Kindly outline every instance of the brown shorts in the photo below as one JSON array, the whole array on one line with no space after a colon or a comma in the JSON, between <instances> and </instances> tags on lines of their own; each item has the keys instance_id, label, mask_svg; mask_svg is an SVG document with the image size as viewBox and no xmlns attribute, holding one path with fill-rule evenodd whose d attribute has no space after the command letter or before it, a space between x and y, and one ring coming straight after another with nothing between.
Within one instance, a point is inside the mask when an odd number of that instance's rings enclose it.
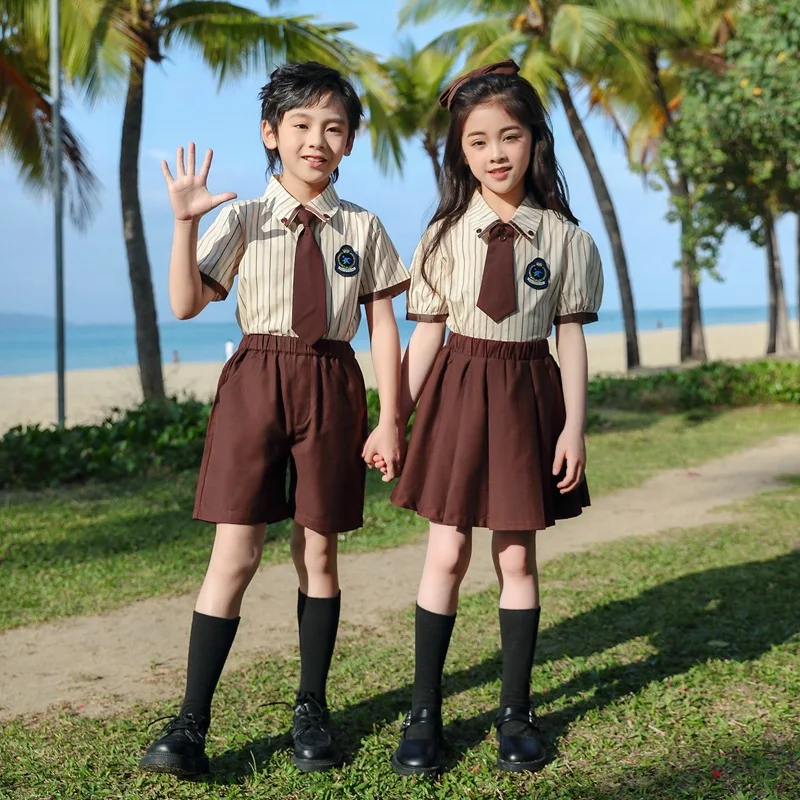
<instances>
[{"instance_id":1,"label":"brown shorts","mask_svg":"<svg viewBox=\"0 0 800 800\"><path fill-rule=\"evenodd\" d=\"M590 505L586 482L564 496L555 486L562 476L551 475L556 444L565 424L565 408L559 370L545 340L521 343L491 341L451 334L435 363L420 400L403 471L391 498L394 504L411 509L434 522L463 527L486 527L496 530L541 530L558 520L580 515L582 507Z\"/></svg>"},{"instance_id":2,"label":"brown shorts","mask_svg":"<svg viewBox=\"0 0 800 800\"><path fill-rule=\"evenodd\" d=\"M320 533L339 533L362 526L366 466L360 454L367 434L365 382L350 344L342 341L319 341L313 348L292 337L247 334L223 369L210 416L195 501L194 518L212 522L245 524L272 523L289 518Z\"/></svg>"}]
</instances>

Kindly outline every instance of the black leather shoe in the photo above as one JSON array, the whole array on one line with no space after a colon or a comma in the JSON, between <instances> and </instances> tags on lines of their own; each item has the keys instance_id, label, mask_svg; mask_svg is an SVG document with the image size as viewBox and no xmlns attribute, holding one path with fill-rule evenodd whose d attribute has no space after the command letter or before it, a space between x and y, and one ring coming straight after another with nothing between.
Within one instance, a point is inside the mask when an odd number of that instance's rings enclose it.
<instances>
[{"instance_id":1,"label":"black leather shoe","mask_svg":"<svg viewBox=\"0 0 800 800\"><path fill-rule=\"evenodd\" d=\"M498 759L497 763L500 770L514 772L537 771L545 765L547 757L541 733L535 723L535 717L529 707L515 706L500 709L495 721L499 746Z\"/></svg>"},{"instance_id":2,"label":"black leather shoe","mask_svg":"<svg viewBox=\"0 0 800 800\"><path fill-rule=\"evenodd\" d=\"M330 730L328 710L311 697L305 696L297 699L294 711L294 718L292 735L294 744L293 762L298 769L303 772L326 771L342 763L341 753L335 743Z\"/></svg>"},{"instance_id":3,"label":"black leather shoe","mask_svg":"<svg viewBox=\"0 0 800 800\"><path fill-rule=\"evenodd\" d=\"M181 713L166 725L161 735L148 749L140 762L140 769L151 772L168 773L185 777L190 777L209 772L209 762L205 752L205 741L208 721L190 712Z\"/></svg>"},{"instance_id":4,"label":"black leather shoe","mask_svg":"<svg viewBox=\"0 0 800 800\"><path fill-rule=\"evenodd\" d=\"M419 708L411 711L407 714L402 726L402 737L399 745L392 757L392 769L397 774L405 776L419 775L432 777L440 774L442 770L442 750L443 744L441 711L437 709Z\"/></svg>"}]
</instances>

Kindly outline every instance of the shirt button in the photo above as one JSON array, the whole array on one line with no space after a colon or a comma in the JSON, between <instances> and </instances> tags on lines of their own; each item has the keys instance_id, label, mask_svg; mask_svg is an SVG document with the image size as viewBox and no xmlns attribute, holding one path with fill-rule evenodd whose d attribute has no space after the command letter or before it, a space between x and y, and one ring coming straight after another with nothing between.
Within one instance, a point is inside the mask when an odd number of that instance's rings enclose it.
<instances>
[{"instance_id":1,"label":"shirt button","mask_svg":"<svg viewBox=\"0 0 800 800\"><path fill-rule=\"evenodd\" d=\"M534 235L534 231L533 230L529 230L528 233L530 235Z\"/></svg>"},{"instance_id":2,"label":"shirt button","mask_svg":"<svg viewBox=\"0 0 800 800\"><path fill-rule=\"evenodd\" d=\"M287 218L284 217L279 221L283 224L287 224L288 222Z\"/></svg>"},{"instance_id":3,"label":"shirt button","mask_svg":"<svg viewBox=\"0 0 800 800\"><path fill-rule=\"evenodd\" d=\"M324 214L323 216L325 220L331 219L330 218L330 216L328 214Z\"/></svg>"},{"instance_id":4,"label":"shirt button","mask_svg":"<svg viewBox=\"0 0 800 800\"><path fill-rule=\"evenodd\" d=\"M482 232L482 229L478 228L480 229L477 229L477 233L479 236Z\"/></svg>"}]
</instances>

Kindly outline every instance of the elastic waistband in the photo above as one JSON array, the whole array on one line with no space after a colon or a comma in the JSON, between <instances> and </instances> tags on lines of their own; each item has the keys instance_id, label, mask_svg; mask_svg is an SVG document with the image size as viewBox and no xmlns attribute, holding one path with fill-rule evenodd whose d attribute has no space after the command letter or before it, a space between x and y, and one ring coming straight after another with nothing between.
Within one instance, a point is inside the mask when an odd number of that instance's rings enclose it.
<instances>
[{"instance_id":1,"label":"elastic waistband","mask_svg":"<svg viewBox=\"0 0 800 800\"><path fill-rule=\"evenodd\" d=\"M331 340L323 339L316 342L313 346L309 346L296 337L267 334L245 334L239 346L239 350L250 350L275 352L300 355L328 355L336 357L354 357L354 352L349 342L340 340Z\"/></svg>"},{"instance_id":2,"label":"elastic waistband","mask_svg":"<svg viewBox=\"0 0 800 800\"><path fill-rule=\"evenodd\" d=\"M547 340L543 339L525 342L507 342L469 337L454 333L450 333L446 346L453 351L465 355L481 358L489 358L507 360L529 360L545 358L550 354Z\"/></svg>"}]
</instances>

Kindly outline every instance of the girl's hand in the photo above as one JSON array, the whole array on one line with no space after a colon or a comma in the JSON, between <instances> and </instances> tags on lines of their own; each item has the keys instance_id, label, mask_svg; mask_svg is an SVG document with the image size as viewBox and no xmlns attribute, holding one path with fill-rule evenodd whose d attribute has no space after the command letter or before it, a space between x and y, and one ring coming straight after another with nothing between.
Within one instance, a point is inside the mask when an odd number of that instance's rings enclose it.
<instances>
[{"instance_id":1,"label":"girl's hand","mask_svg":"<svg viewBox=\"0 0 800 800\"><path fill-rule=\"evenodd\" d=\"M399 474L402 461L402 454L398 428L395 424L379 423L369 436L362 451L362 456L369 468L378 468L383 474L382 481L387 482L393 480Z\"/></svg>"},{"instance_id":2,"label":"girl's hand","mask_svg":"<svg viewBox=\"0 0 800 800\"><path fill-rule=\"evenodd\" d=\"M586 459L585 440L582 431L570 428L565 428L558 439L553 467L553 476L559 475L566 461L566 472L564 478L558 482L557 486L561 493L565 494L575 489L580 483L583 478Z\"/></svg>"},{"instance_id":3,"label":"girl's hand","mask_svg":"<svg viewBox=\"0 0 800 800\"><path fill-rule=\"evenodd\" d=\"M213 156L212 150L207 150L200 172L195 175L196 152L194 143L190 143L188 149L188 164L184 167L184 149L178 146L176 160L176 176L174 180L166 160L160 163L166 181L172 208L176 220L187 221L198 219L221 204L237 197L236 193L228 192L212 195L208 190L206 184Z\"/></svg>"}]
</instances>

